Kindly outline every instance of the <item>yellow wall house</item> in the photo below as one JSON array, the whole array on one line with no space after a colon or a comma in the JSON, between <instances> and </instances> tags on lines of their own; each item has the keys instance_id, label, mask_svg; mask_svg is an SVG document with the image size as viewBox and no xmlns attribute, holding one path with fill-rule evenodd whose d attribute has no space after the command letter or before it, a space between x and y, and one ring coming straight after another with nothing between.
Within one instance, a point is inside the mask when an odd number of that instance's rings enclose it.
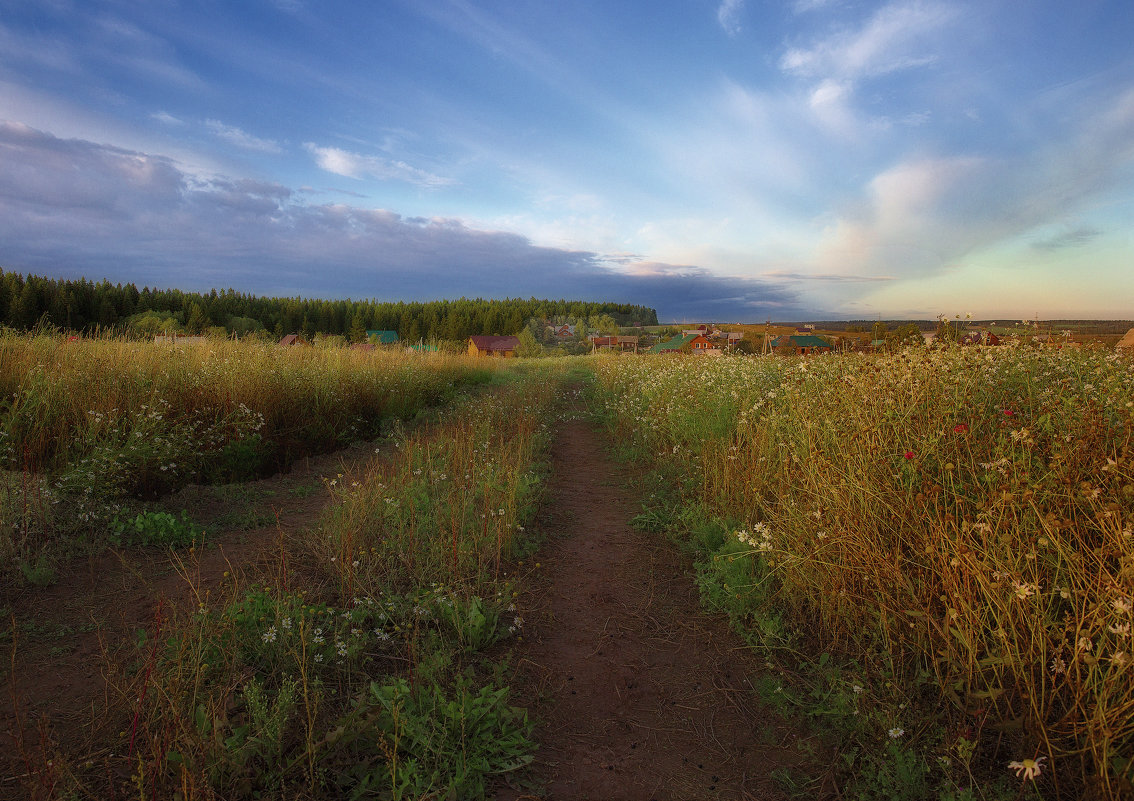
<instances>
[{"instance_id":1,"label":"yellow wall house","mask_svg":"<svg viewBox=\"0 0 1134 801\"><path fill-rule=\"evenodd\" d=\"M469 337L468 355L479 357L484 356L495 356L510 358L515 356L515 350L519 344L518 336L497 336L481 335Z\"/></svg>"}]
</instances>

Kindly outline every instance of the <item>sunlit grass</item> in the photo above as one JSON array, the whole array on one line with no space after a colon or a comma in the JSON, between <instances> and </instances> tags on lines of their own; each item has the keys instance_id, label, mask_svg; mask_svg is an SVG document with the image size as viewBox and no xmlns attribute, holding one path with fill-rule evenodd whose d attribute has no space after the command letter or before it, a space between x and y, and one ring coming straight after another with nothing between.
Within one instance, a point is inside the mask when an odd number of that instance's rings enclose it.
<instances>
[{"instance_id":1,"label":"sunlit grass","mask_svg":"<svg viewBox=\"0 0 1134 801\"><path fill-rule=\"evenodd\" d=\"M598 368L612 426L641 452L684 473L687 501L734 532L726 558L749 563L729 591L752 600L739 614L769 648L835 656L860 670L860 682L888 699L892 724L959 771L958 747L992 776L1010 760L1045 755L1053 768L1041 780L1072 794L1085 789L1115 799L1130 788L1134 742L1134 682L1131 678L1131 599L1134 594L1134 463L1131 452L1134 410L1134 368L1129 360L1103 352L986 348L927 352L915 349L893 356L700 360L610 359Z\"/></svg>"}]
</instances>

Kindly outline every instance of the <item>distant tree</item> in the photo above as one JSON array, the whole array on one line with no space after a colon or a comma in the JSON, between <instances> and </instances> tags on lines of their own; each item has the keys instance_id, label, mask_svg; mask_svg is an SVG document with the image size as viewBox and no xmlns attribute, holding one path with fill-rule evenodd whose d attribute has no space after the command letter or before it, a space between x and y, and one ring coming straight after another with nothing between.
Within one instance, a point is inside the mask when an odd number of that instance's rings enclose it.
<instances>
[{"instance_id":1,"label":"distant tree","mask_svg":"<svg viewBox=\"0 0 1134 801\"><path fill-rule=\"evenodd\" d=\"M352 318L349 333L349 338L352 343L361 343L367 341L366 326L361 311L357 311Z\"/></svg>"},{"instance_id":2,"label":"distant tree","mask_svg":"<svg viewBox=\"0 0 1134 801\"><path fill-rule=\"evenodd\" d=\"M529 328L525 326L517 336L519 343L515 350L515 355L519 357L535 357L543 355L543 347L537 340Z\"/></svg>"},{"instance_id":3,"label":"distant tree","mask_svg":"<svg viewBox=\"0 0 1134 801\"><path fill-rule=\"evenodd\" d=\"M185 326L190 333L197 335L202 334L211 323L201 304L197 301L193 301L189 304L186 316Z\"/></svg>"}]
</instances>

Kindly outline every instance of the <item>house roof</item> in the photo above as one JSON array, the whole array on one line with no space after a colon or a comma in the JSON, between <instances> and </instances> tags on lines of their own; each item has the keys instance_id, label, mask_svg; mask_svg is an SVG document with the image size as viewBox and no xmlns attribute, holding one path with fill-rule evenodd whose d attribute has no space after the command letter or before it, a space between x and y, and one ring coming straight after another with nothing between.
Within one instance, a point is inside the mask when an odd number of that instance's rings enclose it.
<instances>
[{"instance_id":1,"label":"house roof","mask_svg":"<svg viewBox=\"0 0 1134 801\"><path fill-rule=\"evenodd\" d=\"M1116 348L1126 350L1134 350L1134 327L1128 331L1116 345Z\"/></svg>"},{"instance_id":2,"label":"house roof","mask_svg":"<svg viewBox=\"0 0 1134 801\"><path fill-rule=\"evenodd\" d=\"M831 348L832 344L821 337L814 335L791 335L786 338L793 347L816 347ZM770 344L774 348L778 347L783 344L784 336L775 338Z\"/></svg>"},{"instance_id":3,"label":"house roof","mask_svg":"<svg viewBox=\"0 0 1134 801\"><path fill-rule=\"evenodd\" d=\"M483 335L475 335L470 337L470 341L481 351L505 351L514 350L519 344L519 339L515 336Z\"/></svg>"},{"instance_id":4,"label":"house roof","mask_svg":"<svg viewBox=\"0 0 1134 801\"><path fill-rule=\"evenodd\" d=\"M280 341L278 345L287 346L302 344L306 344L306 340L299 334L292 334L284 336Z\"/></svg>"},{"instance_id":5,"label":"house roof","mask_svg":"<svg viewBox=\"0 0 1134 801\"><path fill-rule=\"evenodd\" d=\"M399 341L397 332L392 330L367 330L366 334L368 338L376 336L378 344L393 344Z\"/></svg>"},{"instance_id":6,"label":"house roof","mask_svg":"<svg viewBox=\"0 0 1134 801\"><path fill-rule=\"evenodd\" d=\"M684 346L700 335L699 333L682 336L677 336L665 342L659 342L649 349L649 353L657 353L680 350Z\"/></svg>"}]
</instances>

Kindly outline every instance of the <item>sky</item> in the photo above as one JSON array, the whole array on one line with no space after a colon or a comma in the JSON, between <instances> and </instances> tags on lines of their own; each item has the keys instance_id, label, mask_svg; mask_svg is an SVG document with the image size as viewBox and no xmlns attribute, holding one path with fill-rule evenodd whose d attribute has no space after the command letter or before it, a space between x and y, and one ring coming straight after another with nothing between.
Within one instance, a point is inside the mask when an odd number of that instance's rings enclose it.
<instances>
[{"instance_id":1,"label":"sky","mask_svg":"<svg viewBox=\"0 0 1134 801\"><path fill-rule=\"evenodd\" d=\"M0 269L193 291L230 288L260 295L392 300L474 297L546 297L645 304L670 321L759 322L773 320L975 317L979 318L1134 318L1134 4L1128 0L782 0L592 0L373 0L240 0L0 0Z\"/></svg>"}]
</instances>

